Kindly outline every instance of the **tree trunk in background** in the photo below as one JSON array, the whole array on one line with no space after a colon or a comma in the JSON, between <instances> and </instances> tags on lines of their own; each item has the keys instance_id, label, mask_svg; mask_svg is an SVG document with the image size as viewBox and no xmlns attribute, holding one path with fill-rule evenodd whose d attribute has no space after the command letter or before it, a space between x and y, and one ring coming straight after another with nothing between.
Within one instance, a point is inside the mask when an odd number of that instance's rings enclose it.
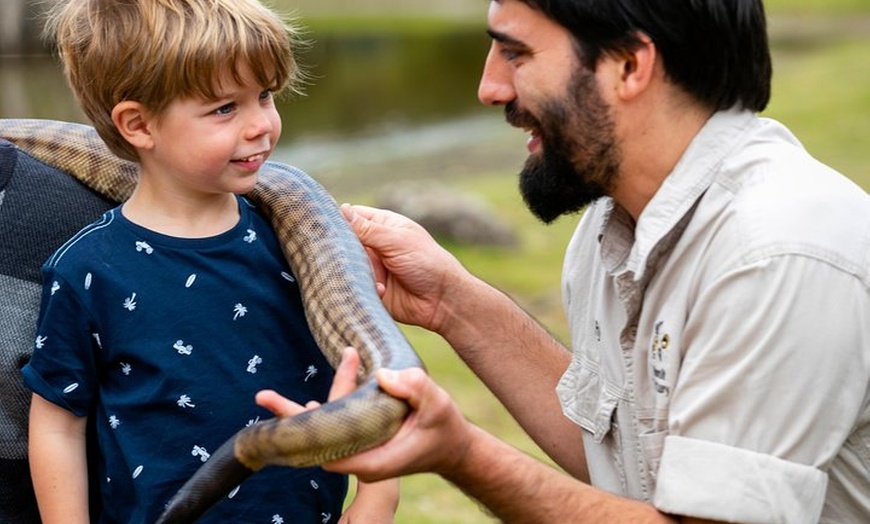
<instances>
[{"instance_id":1,"label":"tree trunk in background","mask_svg":"<svg viewBox=\"0 0 870 524\"><path fill-rule=\"evenodd\" d=\"M23 22L25 7L25 0L6 0L0 3L0 52L7 54L16 54L21 52L23 41Z\"/></svg>"},{"instance_id":2,"label":"tree trunk in background","mask_svg":"<svg viewBox=\"0 0 870 524\"><path fill-rule=\"evenodd\" d=\"M57 0L0 0L0 55L17 55L39 53L44 53L48 50L40 38L44 21L44 11Z\"/></svg>"}]
</instances>

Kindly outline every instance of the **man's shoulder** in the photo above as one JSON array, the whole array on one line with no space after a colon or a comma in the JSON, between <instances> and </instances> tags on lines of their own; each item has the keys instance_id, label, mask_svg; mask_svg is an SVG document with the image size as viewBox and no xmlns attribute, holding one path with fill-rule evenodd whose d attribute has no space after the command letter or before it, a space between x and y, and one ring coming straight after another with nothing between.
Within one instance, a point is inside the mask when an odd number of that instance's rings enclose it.
<instances>
[{"instance_id":1,"label":"man's shoulder","mask_svg":"<svg viewBox=\"0 0 870 524\"><path fill-rule=\"evenodd\" d=\"M731 230L738 235L743 251L757 255L778 256L787 255L810 256L850 267L869 266L870 260L870 195L851 180L815 159L801 147L785 143L762 143L747 146L759 150L742 155L724 170L717 184L727 202L719 218L735 225Z\"/></svg>"}]
</instances>

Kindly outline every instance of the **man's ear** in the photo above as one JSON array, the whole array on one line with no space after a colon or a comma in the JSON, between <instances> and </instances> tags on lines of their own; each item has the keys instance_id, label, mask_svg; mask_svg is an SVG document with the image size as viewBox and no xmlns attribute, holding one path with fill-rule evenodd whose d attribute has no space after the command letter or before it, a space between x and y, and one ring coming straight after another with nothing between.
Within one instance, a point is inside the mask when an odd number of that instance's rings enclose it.
<instances>
[{"instance_id":1,"label":"man's ear","mask_svg":"<svg viewBox=\"0 0 870 524\"><path fill-rule=\"evenodd\" d=\"M635 49L622 51L619 55L622 60L622 68L620 81L617 93L624 99L632 99L645 91L653 80L655 75L658 57L657 50L651 39L645 33L637 33L640 43Z\"/></svg>"},{"instance_id":2,"label":"man's ear","mask_svg":"<svg viewBox=\"0 0 870 524\"><path fill-rule=\"evenodd\" d=\"M122 101L115 106L112 111L112 120L121 135L132 145L138 150L147 150L153 148L153 142L150 131L151 119L150 114L141 103L133 101Z\"/></svg>"}]
</instances>

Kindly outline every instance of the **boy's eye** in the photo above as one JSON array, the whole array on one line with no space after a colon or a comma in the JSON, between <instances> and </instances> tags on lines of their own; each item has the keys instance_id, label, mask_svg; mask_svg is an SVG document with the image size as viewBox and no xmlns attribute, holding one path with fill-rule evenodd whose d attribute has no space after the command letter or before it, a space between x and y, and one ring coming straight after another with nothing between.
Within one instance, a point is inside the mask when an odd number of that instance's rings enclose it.
<instances>
[{"instance_id":1,"label":"boy's eye","mask_svg":"<svg viewBox=\"0 0 870 524\"><path fill-rule=\"evenodd\" d=\"M223 105L218 108L215 110L215 114L222 115L226 115L231 113L235 107L236 106L232 103L228 103L228 104Z\"/></svg>"},{"instance_id":2,"label":"boy's eye","mask_svg":"<svg viewBox=\"0 0 870 524\"><path fill-rule=\"evenodd\" d=\"M265 101L271 99L273 95L273 93L271 89L266 89L260 93L259 97L261 101Z\"/></svg>"}]
</instances>

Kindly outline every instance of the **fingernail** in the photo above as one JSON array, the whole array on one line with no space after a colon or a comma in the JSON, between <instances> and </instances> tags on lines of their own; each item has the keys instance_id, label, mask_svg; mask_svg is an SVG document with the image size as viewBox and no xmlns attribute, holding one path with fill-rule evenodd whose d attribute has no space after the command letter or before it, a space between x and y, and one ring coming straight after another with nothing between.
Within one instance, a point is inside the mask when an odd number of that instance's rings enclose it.
<instances>
[{"instance_id":1,"label":"fingernail","mask_svg":"<svg viewBox=\"0 0 870 524\"><path fill-rule=\"evenodd\" d=\"M352 204L346 203L340 205L340 209L345 218L346 221L350 223L354 221L356 217L351 205Z\"/></svg>"},{"instance_id":2,"label":"fingernail","mask_svg":"<svg viewBox=\"0 0 870 524\"><path fill-rule=\"evenodd\" d=\"M378 373L382 379L389 381L395 381L398 376L398 372L395 370L384 368L378 370Z\"/></svg>"}]
</instances>

